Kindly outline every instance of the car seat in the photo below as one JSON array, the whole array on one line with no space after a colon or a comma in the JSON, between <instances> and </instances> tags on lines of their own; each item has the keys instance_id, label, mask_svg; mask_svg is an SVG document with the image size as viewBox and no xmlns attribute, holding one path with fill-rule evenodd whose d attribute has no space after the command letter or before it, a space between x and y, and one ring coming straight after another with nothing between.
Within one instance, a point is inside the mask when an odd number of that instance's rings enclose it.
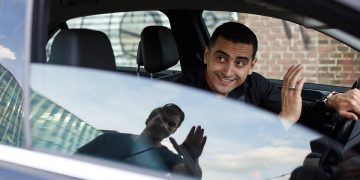
<instances>
[{"instance_id":1,"label":"car seat","mask_svg":"<svg viewBox=\"0 0 360 180\"><path fill-rule=\"evenodd\" d=\"M144 70L151 74L151 78L153 73L157 73L165 70L177 64L179 60L179 54L175 39L170 29L166 27L162 26L149 26L145 27L141 33L141 40L139 44L137 57L138 69L142 65L144 65ZM167 80L176 79L178 75L170 74L172 75L168 75L159 77L159 79L163 79Z\"/></svg>"},{"instance_id":2,"label":"car seat","mask_svg":"<svg viewBox=\"0 0 360 180\"><path fill-rule=\"evenodd\" d=\"M65 65L76 66L106 70L116 71L115 59L112 47L109 39L106 34L102 32L88 29L67 29L65 30L61 30L54 40L52 45L49 59L48 63L53 64Z\"/></svg>"},{"instance_id":3,"label":"car seat","mask_svg":"<svg viewBox=\"0 0 360 180\"><path fill-rule=\"evenodd\" d=\"M141 40L138 45L137 56L137 66L138 64L137 69L137 75L139 78L140 74L140 70L141 66L144 66L142 57L141 46Z\"/></svg>"}]
</instances>

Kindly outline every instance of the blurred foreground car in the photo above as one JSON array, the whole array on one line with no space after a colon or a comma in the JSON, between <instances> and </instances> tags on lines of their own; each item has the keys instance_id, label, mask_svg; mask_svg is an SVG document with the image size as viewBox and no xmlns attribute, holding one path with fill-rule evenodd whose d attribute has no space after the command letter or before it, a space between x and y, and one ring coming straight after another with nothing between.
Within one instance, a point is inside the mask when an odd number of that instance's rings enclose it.
<instances>
[{"instance_id":1,"label":"blurred foreground car","mask_svg":"<svg viewBox=\"0 0 360 180\"><path fill-rule=\"evenodd\" d=\"M212 31L220 24L227 21L239 21L253 29L259 38L259 60L256 71L270 79L281 88L283 74L290 65L300 63L304 65L308 79L302 94L305 101L317 101L332 90L343 92L353 86L359 89L360 62L359 3L355 1L323 1L319 2L299 1L193 1L167 3L162 1L146 1L44 0L35 1L15 0L0 0L0 90L1 94L0 113L0 146L1 176L5 178L26 178L39 179L66 178L97 179L120 178L129 179L160 178L188 178L182 176L141 168L118 162L73 154L77 149L106 131L114 131L137 134L145 127L144 122L151 110L167 103L175 103L185 111L185 121L172 137L182 142L193 125L202 125L208 140L200 160L204 179L288 179L298 166L311 167L309 171L300 168L301 175L320 171L326 176L342 177L353 174L359 168L358 153L360 149L360 125L334 116L319 134L299 124L286 131L275 115L252 106L230 100L218 98L211 94L172 83L179 76L195 71L201 63L203 52ZM142 30L151 24L170 28L177 46L168 45L176 61L158 67L156 58L141 57L138 51ZM77 32L78 28L85 43L79 44L75 40L66 45L64 38L77 39L71 35L64 37L62 31ZM168 140L163 144L176 153ZM110 39L97 44L93 39ZM160 43L153 41L154 49ZM107 35L95 36L101 32Z\"/></svg>"}]
</instances>

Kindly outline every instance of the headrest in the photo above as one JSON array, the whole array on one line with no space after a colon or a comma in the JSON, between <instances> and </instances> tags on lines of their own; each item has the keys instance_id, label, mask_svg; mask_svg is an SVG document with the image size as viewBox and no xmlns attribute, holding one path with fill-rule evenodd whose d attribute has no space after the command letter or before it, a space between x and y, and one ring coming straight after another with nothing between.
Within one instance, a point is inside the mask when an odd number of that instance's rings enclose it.
<instances>
[{"instance_id":1,"label":"headrest","mask_svg":"<svg viewBox=\"0 0 360 180\"><path fill-rule=\"evenodd\" d=\"M166 27L162 26L149 26L144 28L141 34L141 53L144 65L144 67L147 72L154 73L162 71L167 69L177 64L179 60L179 54L177 46L171 30Z\"/></svg>"},{"instance_id":2,"label":"headrest","mask_svg":"<svg viewBox=\"0 0 360 180\"><path fill-rule=\"evenodd\" d=\"M69 30L61 30L54 40L51 49L51 55L50 53L49 63L54 64L68 65L84 67L101 69L110 70L115 70L116 68L114 55L112 47L107 35L101 32L87 29L69 29Z\"/></svg>"},{"instance_id":3,"label":"headrest","mask_svg":"<svg viewBox=\"0 0 360 180\"><path fill-rule=\"evenodd\" d=\"M141 40L138 45L137 56L137 62L138 66L143 66L144 65L143 61L141 47L142 45Z\"/></svg>"}]
</instances>

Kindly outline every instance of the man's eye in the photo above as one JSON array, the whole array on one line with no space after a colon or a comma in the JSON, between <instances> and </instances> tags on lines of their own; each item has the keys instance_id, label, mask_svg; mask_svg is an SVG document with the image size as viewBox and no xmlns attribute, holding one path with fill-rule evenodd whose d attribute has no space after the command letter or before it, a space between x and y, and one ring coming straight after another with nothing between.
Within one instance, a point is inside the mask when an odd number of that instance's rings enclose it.
<instances>
[{"instance_id":1,"label":"man's eye","mask_svg":"<svg viewBox=\"0 0 360 180\"><path fill-rule=\"evenodd\" d=\"M241 66L245 66L247 63L247 61L243 60L239 60L235 61L236 65Z\"/></svg>"},{"instance_id":2,"label":"man's eye","mask_svg":"<svg viewBox=\"0 0 360 180\"><path fill-rule=\"evenodd\" d=\"M175 127L176 125L176 123L169 123L167 124L171 127Z\"/></svg>"},{"instance_id":3,"label":"man's eye","mask_svg":"<svg viewBox=\"0 0 360 180\"><path fill-rule=\"evenodd\" d=\"M223 62L225 59L221 56L219 56L215 58L220 62Z\"/></svg>"}]
</instances>

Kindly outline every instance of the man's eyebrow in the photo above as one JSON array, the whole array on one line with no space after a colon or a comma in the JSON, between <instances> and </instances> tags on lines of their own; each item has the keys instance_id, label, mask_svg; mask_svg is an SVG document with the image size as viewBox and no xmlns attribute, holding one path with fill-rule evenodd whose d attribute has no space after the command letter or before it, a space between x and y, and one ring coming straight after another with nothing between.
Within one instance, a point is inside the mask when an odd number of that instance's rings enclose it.
<instances>
[{"instance_id":1,"label":"man's eyebrow","mask_svg":"<svg viewBox=\"0 0 360 180\"><path fill-rule=\"evenodd\" d=\"M221 54L227 57L231 56L225 52L221 50L217 50L216 49L215 54Z\"/></svg>"},{"instance_id":2,"label":"man's eyebrow","mask_svg":"<svg viewBox=\"0 0 360 180\"><path fill-rule=\"evenodd\" d=\"M248 57L244 56L239 56L235 59L239 60L238 59L247 61L248 63L250 61Z\"/></svg>"},{"instance_id":3,"label":"man's eyebrow","mask_svg":"<svg viewBox=\"0 0 360 180\"><path fill-rule=\"evenodd\" d=\"M215 50L215 54L219 54L218 53L223 55L227 57L230 57L230 55L225 52L221 50L217 50L216 52ZM247 60L245 61L250 61L248 57L244 56L240 56L236 57L236 59Z\"/></svg>"}]
</instances>

